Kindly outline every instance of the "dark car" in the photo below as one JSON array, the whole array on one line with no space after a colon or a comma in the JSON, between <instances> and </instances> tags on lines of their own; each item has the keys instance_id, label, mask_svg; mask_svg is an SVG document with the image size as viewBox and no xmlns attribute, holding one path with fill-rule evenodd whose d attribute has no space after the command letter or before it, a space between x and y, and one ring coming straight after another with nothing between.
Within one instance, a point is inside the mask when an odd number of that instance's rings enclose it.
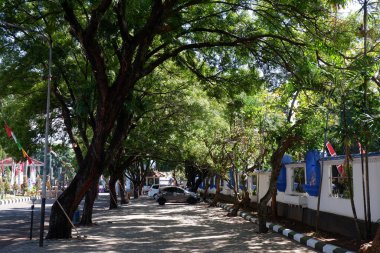
<instances>
[{"instance_id":1,"label":"dark car","mask_svg":"<svg viewBox=\"0 0 380 253\"><path fill-rule=\"evenodd\" d=\"M157 201L159 205L163 205L167 202L184 203L194 204L198 202L200 198L199 197L196 193L192 192L190 192L180 187L174 186L168 186L166 187L160 187L159 190Z\"/></svg>"}]
</instances>

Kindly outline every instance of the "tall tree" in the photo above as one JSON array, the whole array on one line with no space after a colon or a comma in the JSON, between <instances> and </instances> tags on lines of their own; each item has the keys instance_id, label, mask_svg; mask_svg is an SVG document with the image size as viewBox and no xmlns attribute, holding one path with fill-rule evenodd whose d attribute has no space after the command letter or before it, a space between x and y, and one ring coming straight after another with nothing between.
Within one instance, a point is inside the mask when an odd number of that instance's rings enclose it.
<instances>
[{"instance_id":1,"label":"tall tree","mask_svg":"<svg viewBox=\"0 0 380 253\"><path fill-rule=\"evenodd\" d=\"M124 106L133 100L133 94L136 84L150 74L164 62L171 58L179 57L189 60L187 65L192 68L191 59L198 58L213 67L213 72L217 75L220 69L243 63L244 50L226 50L227 47L249 47L255 57L250 60L251 63L261 56L259 51L270 47L274 43L304 45L305 41L298 35L302 33L302 28L311 29L315 24L316 17L324 11L320 6L321 2L310 4L303 1L286 1L275 3L271 1L236 1L222 2L189 0L180 2L172 0L164 1L120 1L103 0L95 2L63 0L59 3L32 1L14 4L10 2L2 6L2 25L7 27L7 35L1 39L14 38L16 42L30 42L33 38L33 34L18 28L25 23L35 31L47 34L47 38L51 39L55 48L65 48L60 52L67 53L65 59L70 59L68 54L76 51L83 55L77 59L82 60L80 84L75 87L63 82L64 75L56 75L63 78L55 81L55 94L59 102L66 129L77 158L79 169L77 174L67 189L58 200L70 217L91 185L96 181L111 161L128 133L133 117L133 112ZM71 236L71 226L56 202L52 208L47 238L67 238ZM90 94L91 103L86 105L85 119L80 126L73 117L72 100L79 101L84 94ZM82 77L90 70L91 74L89 80ZM25 53L34 50L27 47L29 43L25 43ZM91 92L87 93L79 89L89 87ZM313 13L313 18L309 19L304 13ZM75 133L81 131L81 141ZM68 30L73 38L66 37ZM15 46L14 51L24 52ZM8 29L19 29L13 33ZM83 128L84 121L89 128ZM36 71L31 66L29 72ZM83 78L87 84L82 86Z\"/></svg>"}]
</instances>

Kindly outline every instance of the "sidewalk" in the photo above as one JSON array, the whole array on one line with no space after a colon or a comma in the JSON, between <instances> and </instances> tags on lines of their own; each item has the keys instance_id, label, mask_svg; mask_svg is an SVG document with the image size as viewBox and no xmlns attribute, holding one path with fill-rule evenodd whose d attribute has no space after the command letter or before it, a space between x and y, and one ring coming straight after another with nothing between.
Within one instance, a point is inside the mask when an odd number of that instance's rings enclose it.
<instances>
[{"instance_id":1,"label":"sidewalk","mask_svg":"<svg viewBox=\"0 0 380 253\"><path fill-rule=\"evenodd\" d=\"M16 203L26 202L31 201L31 197L14 197L16 198L0 199L0 205L4 205ZM40 199L40 197L35 198L38 199Z\"/></svg>"},{"instance_id":2,"label":"sidewalk","mask_svg":"<svg viewBox=\"0 0 380 253\"><path fill-rule=\"evenodd\" d=\"M321 252L328 253L353 253L355 252L330 244L328 244L316 239L302 234L273 223L267 222L266 227L271 230L289 238L309 247L313 248ZM245 212L240 210L237 214L246 220L258 224L258 219L249 214ZM232 205L221 203L217 203L217 206L221 207L227 211L232 211Z\"/></svg>"},{"instance_id":3,"label":"sidewalk","mask_svg":"<svg viewBox=\"0 0 380 253\"><path fill-rule=\"evenodd\" d=\"M254 218L242 212L238 214L245 218L235 217L226 218L225 213L221 208L208 208L207 203L200 203L196 205L169 204L164 206L160 206L145 197L137 200L132 199L130 204L114 210L107 210L107 198L103 195L102 205L94 210L93 220L98 224L91 227L81 227L72 231L73 240L44 240L44 246L40 248L38 239L22 241L2 248L0 252L31 252L35 253L44 252L63 252L72 253L95 252L205 252L236 252L317 252L298 243L302 241L295 232L287 231L287 235L292 235L297 242L288 239L273 232L265 234L256 234L257 225L251 223ZM322 252L346 252L329 246L322 249L328 249ZM277 231L286 231L281 229L277 227ZM310 248L312 245L307 244Z\"/></svg>"}]
</instances>

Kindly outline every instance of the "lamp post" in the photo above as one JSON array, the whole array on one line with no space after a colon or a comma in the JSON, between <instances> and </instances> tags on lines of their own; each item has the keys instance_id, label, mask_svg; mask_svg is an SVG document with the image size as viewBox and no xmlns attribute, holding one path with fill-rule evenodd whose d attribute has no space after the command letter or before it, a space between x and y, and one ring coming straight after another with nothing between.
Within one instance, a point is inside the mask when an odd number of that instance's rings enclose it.
<instances>
[{"instance_id":1,"label":"lamp post","mask_svg":"<svg viewBox=\"0 0 380 253\"><path fill-rule=\"evenodd\" d=\"M49 46L49 50L48 75L48 84L47 97L46 112L45 135L45 139L44 160L43 177L42 179L41 208L40 231L39 246L43 248L44 232L45 213L46 197L46 182L47 160L49 141L48 142L49 126L50 101L51 79L52 73L51 75L52 61L52 42L51 37L47 38Z\"/></svg>"}]
</instances>

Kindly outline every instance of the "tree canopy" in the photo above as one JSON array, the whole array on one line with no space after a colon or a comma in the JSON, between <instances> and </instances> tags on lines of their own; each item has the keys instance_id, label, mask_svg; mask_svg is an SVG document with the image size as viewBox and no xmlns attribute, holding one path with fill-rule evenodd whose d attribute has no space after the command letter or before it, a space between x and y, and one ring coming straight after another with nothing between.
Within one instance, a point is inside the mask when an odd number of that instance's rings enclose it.
<instances>
[{"instance_id":1,"label":"tree canopy","mask_svg":"<svg viewBox=\"0 0 380 253\"><path fill-rule=\"evenodd\" d=\"M51 143L62 149L71 149L75 155L76 174L69 187L58 199L70 217L86 193L105 171L119 162L127 162L129 157L139 157L179 165L187 171L188 167L200 174L204 171L223 174L232 166L248 171L257 168L273 168L278 163L274 156L289 152L299 159L307 149L322 149L324 144L323 134L328 130L331 140L344 150L343 136L352 136L352 143L362 141L367 151L376 151L379 146L379 62L378 2L367 0L359 12L343 15L339 12L353 1L253 0L210 1L206 0L162 0L32 1L4 1L0 4L0 93L1 105L0 118L11 126L28 153L37 154L41 149L43 141L49 45L53 53ZM69 238L72 228L55 203L50 218L48 238ZM1 149L19 160L23 156L4 134L0 138ZM280 145L295 136L301 140L300 145L286 145L286 150ZM326 115L332 116L326 124Z\"/></svg>"}]
</instances>

